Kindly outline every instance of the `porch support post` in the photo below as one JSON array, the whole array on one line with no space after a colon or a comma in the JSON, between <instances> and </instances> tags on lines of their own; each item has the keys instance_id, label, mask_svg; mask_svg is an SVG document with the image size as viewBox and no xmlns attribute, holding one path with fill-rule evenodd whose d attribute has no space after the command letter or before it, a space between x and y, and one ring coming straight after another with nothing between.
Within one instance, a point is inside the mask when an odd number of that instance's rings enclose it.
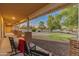
<instances>
[{"instance_id":1,"label":"porch support post","mask_svg":"<svg viewBox=\"0 0 79 59\"><path fill-rule=\"evenodd\" d=\"M27 19L27 32L31 31L30 30L30 28L29 23L30 25L29 20L29 16Z\"/></svg>"},{"instance_id":2,"label":"porch support post","mask_svg":"<svg viewBox=\"0 0 79 59\"><path fill-rule=\"evenodd\" d=\"M78 31L77 35L78 41L79 39L79 16L78 18L78 26L77 33ZM78 10L79 10L79 4L77 4ZM79 15L79 11L78 12L78 17Z\"/></svg>"}]
</instances>

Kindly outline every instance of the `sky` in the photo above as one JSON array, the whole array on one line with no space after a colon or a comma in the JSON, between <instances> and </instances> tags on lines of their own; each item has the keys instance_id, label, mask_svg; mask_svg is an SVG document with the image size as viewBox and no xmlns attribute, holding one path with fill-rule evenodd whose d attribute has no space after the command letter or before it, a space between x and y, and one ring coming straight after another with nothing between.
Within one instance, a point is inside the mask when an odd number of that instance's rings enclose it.
<instances>
[{"instance_id":1,"label":"sky","mask_svg":"<svg viewBox=\"0 0 79 59\"><path fill-rule=\"evenodd\" d=\"M45 26L46 25L48 18L49 13L48 15L47 13L47 15L41 16L37 18L33 19L30 21L30 25L34 26L38 26L40 21L41 21L45 22ZM56 10L58 11L55 11L51 13L50 14L50 15L54 16L60 13L61 10ZM26 22L21 25L27 25L27 22Z\"/></svg>"}]
</instances>

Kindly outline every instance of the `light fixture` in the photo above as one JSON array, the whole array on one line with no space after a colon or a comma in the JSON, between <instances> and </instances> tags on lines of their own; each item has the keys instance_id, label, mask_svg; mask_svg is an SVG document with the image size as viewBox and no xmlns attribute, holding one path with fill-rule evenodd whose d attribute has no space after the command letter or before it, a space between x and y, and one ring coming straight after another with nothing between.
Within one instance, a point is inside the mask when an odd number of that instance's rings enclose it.
<instances>
[{"instance_id":1,"label":"light fixture","mask_svg":"<svg viewBox=\"0 0 79 59\"><path fill-rule=\"evenodd\" d=\"M13 17L11 18L14 20L17 18Z\"/></svg>"},{"instance_id":2,"label":"light fixture","mask_svg":"<svg viewBox=\"0 0 79 59\"><path fill-rule=\"evenodd\" d=\"M6 24L9 25L13 25L10 23Z\"/></svg>"}]
</instances>

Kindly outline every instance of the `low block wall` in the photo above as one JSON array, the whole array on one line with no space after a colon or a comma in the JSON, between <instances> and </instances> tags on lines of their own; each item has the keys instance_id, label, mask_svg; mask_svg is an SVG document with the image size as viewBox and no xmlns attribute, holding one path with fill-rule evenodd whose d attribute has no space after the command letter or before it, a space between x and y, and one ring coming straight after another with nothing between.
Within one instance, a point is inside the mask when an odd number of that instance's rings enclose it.
<instances>
[{"instance_id":1,"label":"low block wall","mask_svg":"<svg viewBox=\"0 0 79 59\"><path fill-rule=\"evenodd\" d=\"M73 56L79 56L79 40L70 40L70 55Z\"/></svg>"}]
</instances>

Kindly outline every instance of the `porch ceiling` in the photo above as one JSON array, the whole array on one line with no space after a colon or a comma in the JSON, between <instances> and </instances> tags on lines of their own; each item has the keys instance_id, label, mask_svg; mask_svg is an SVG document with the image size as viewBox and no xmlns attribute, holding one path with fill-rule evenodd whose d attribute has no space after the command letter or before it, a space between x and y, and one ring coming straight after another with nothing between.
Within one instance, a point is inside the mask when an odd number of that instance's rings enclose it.
<instances>
[{"instance_id":1,"label":"porch ceiling","mask_svg":"<svg viewBox=\"0 0 79 59\"><path fill-rule=\"evenodd\" d=\"M10 4L0 4L0 14L3 18L5 22L6 25L13 25L17 23L20 23L22 20L22 22L26 21L22 19L27 19L28 16L31 20L32 19L46 13L46 12L50 11L51 8L49 7L54 7L51 9L55 10L57 8L55 7L59 8L61 8L57 6L60 6L63 5L61 6L66 5L68 4L54 4L54 3L51 5L47 3L27 3L23 4L25 3L21 4L23 3L20 4L16 3L18 4L13 3L13 4L8 3ZM48 11L47 9L48 7ZM47 11L44 11L45 10Z\"/></svg>"}]
</instances>

